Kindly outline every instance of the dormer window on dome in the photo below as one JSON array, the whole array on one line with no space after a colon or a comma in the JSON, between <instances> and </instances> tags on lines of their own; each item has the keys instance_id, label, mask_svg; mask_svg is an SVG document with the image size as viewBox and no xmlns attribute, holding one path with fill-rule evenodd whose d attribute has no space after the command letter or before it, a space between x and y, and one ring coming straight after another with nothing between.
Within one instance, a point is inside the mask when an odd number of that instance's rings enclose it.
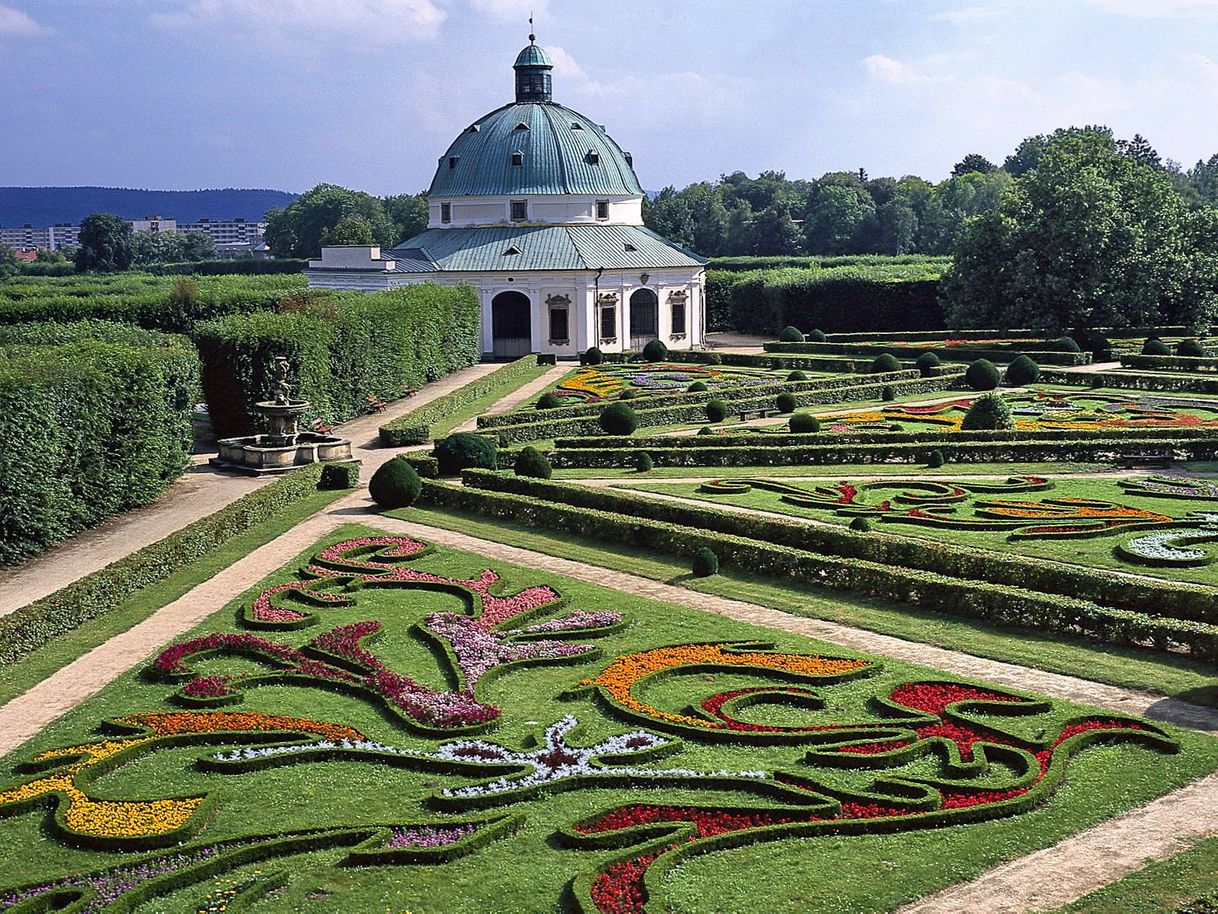
<instances>
[{"instance_id":1,"label":"dormer window on dome","mask_svg":"<svg viewBox=\"0 0 1218 914\"><path fill-rule=\"evenodd\" d=\"M524 156L522 152L514 152L511 157L511 162L513 166L523 166L524 162Z\"/></svg>"},{"instance_id":2,"label":"dormer window on dome","mask_svg":"<svg viewBox=\"0 0 1218 914\"><path fill-rule=\"evenodd\" d=\"M590 164L599 164L599 153L594 150L589 150L586 155L586 161Z\"/></svg>"},{"instance_id":3,"label":"dormer window on dome","mask_svg":"<svg viewBox=\"0 0 1218 914\"><path fill-rule=\"evenodd\" d=\"M553 65L548 55L543 49L535 45L535 35L530 35L530 45L523 49L518 56L514 65L516 76L516 104L537 103L549 103L552 99L552 84L551 73Z\"/></svg>"}]
</instances>

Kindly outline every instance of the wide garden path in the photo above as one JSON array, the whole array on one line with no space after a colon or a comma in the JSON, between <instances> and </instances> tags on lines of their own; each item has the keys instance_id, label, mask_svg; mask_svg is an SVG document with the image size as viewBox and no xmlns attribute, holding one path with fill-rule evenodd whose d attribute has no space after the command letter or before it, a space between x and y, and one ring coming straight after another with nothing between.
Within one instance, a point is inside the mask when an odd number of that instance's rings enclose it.
<instances>
[{"instance_id":1,"label":"wide garden path","mask_svg":"<svg viewBox=\"0 0 1218 914\"><path fill-rule=\"evenodd\" d=\"M273 479L238 476L216 472L201 459L160 498L152 504L109 519L13 569L0 572L0 617L46 596L71 583L224 508L247 493L270 483ZM352 440L355 458L363 460L365 478L378 465L396 452L387 450L377 453L377 428L389 420L408 413L452 391L497 369L499 365L486 363L462 369L425 386L412 397L395 401L380 413L363 416L338 426L338 432Z\"/></svg>"},{"instance_id":2,"label":"wide garden path","mask_svg":"<svg viewBox=\"0 0 1218 914\"><path fill-rule=\"evenodd\" d=\"M482 415L498 415L513 411L548 387L556 383L572 370L572 364L566 363L552 367L540 376L516 389L484 411ZM477 416L456 427L453 431L475 431L477 427Z\"/></svg>"}]
</instances>

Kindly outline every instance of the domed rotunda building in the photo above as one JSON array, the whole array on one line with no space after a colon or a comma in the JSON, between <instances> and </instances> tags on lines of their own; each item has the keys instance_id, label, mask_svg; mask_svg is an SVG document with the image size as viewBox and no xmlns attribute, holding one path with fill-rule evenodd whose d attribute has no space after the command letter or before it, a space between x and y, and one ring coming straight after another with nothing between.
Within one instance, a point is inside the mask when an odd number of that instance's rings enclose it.
<instances>
[{"instance_id":1,"label":"domed rotunda building","mask_svg":"<svg viewBox=\"0 0 1218 914\"><path fill-rule=\"evenodd\" d=\"M428 193L430 216L427 230L387 251L374 246L326 247L306 272L312 288L379 290L415 283L470 284L481 298L483 351L488 358L509 359L535 351L570 358L594 345L608 353L640 348L658 338L673 350L701 347L704 328L704 259L644 227L642 215L643 190L634 171L632 157L588 117L552 101L552 61L532 36L515 61L515 100L469 124L442 155Z\"/></svg>"}]
</instances>

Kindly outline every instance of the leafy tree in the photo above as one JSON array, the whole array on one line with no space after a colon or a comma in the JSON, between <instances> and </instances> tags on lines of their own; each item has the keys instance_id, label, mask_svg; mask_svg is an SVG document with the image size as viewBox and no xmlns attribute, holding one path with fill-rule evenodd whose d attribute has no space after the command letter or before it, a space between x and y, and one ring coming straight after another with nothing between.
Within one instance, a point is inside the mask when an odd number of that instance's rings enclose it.
<instances>
[{"instance_id":1,"label":"leafy tree","mask_svg":"<svg viewBox=\"0 0 1218 914\"><path fill-rule=\"evenodd\" d=\"M760 255L783 255L797 253L800 249L800 237L799 232L792 220L789 208L785 203L775 203L757 216L754 226L754 251Z\"/></svg>"},{"instance_id":2,"label":"leafy tree","mask_svg":"<svg viewBox=\"0 0 1218 914\"><path fill-rule=\"evenodd\" d=\"M0 279L7 278L12 276L19 272L20 268L20 263L13 248L4 244L0 244Z\"/></svg>"},{"instance_id":3,"label":"leafy tree","mask_svg":"<svg viewBox=\"0 0 1218 914\"><path fill-rule=\"evenodd\" d=\"M283 209L275 209L268 212L267 227L264 237L271 249L277 256L318 257L327 230L334 231L346 218L359 217L366 221L370 229L371 243L389 247L400 241L394 222L387 216L383 202L379 198L335 185L319 184Z\"/></svg>"},{"instance_id":4,"label":"leafy tree","mask_svg":"<svg viewBox=\"0 0 1218 914\"><path fill-rule=\"evenodd\" d=\"M386 215L393 226L393 244L398 244L426 230L430 216L428 203L425 194L412 195L402 194L384 198L383 205Z\"/></svg>"},{"instance_id":5,"label":"leafy tree","mask_svg":"<svg viewBox=\"0 0 1218 914\"><path fill-rule=\"evenodd\" d=\"M322 232L322 245L369 245L373 244L372 228L367 219L357 215L351 215L343 218L336 226L324 228Z\"/></svg>"},{"instance_id":6,"label":"leafy tree","mask_svg":"<svg viewBox=\"0 0 1218 914\"><path fill-rule=\"evenodd\" d=\"M1031 171L1036 167L1050 139L1042 134L1024 139L1012 154L1007 157L1002 169L1014 177L1019 177Z\"/></svg>"},{"instance_id":7,"label":"leafy tree","mask_svg":"<svg viewBox=\"0 0 1218 914\"><path fill-rule=\"evenodd\" d=\"M835 183L819 188L814 195L805 214L804 236L808 252L818 254L844 254L854 252L859 238L875 214L875 203L861 186L845 186Z\"/></svg>"},{"instance_id":8,"label":"leafy tree","mask_svg":"<svg viewBox=\"0 0 1218 914\"><path fill-rule=\"evenodd\" d=\"M1215 154L1205 161L1198 161L1194 167L1187 173L1187 179L1200 200L1212 206L1218 206L1218 154Z\"/></svg>"},{"instance_id":9,"label":"leafy tree","mask_svg":"<svg viewBox=\"0 0 1218 914\"><path fill-rule=\"evenodd\" d=\"M214 241L209 235L201 232L189 232L185 233L140 231L132 234L133 265L142 266L151 264L191 262L215 259L217 251Z\"/></svg>"},{"instance_id":10,"label":"leafy tree","mask_svg":"<svg viewBox=\"0 0 1218 914\"><path fill-rule=\"evenodd\" d=\"M1159 169L1164 167L1163 161L1157 152L1146 139L1139 134L1135 134L1131 141L1121 140L1117 142L1117 148L1122 153L1140 164Z\"/></svg>"},{"instance_id":11,"label":"leafy tree","mask_svg":"<svg viewBox=\"0 0 1218 914\"><path fill-rule=\"evenodd\" d=\"M941 288L951 326L1028 327L1056 332L1068 328L1171 324L1207 326L1215 307L1214 256L1218 242L1210 209L1193 213L1175 190L1169 175L1124 153L1106 129L1059 131L1048 143L1035 169L1019 179L996 211L976 218L965 230L956 247L953 266Z\"/></svg>"},{"instance_id":12,"label":"leafy tree","mask_svg":"<svg viewBox=\"0 0 1218 914\"><path fill-rule=\"evenodd\" d=\"M692 213L688 199L671 185L666 187L651 201L645 216L645 223L648 228L681 245L688 247L693 246L694 226Z\"/></svg>"},{"instance_id":13,"label":"leafy tree","mask_svg":"<svg viewBox=\"0 0 1218 914\"><path fill-rule=\"evenodd\" d=\"M915 246L919 224L918 218L911 204L903 197L897 196L876 208L875 219L876 226L874 250L878 253L898 255L911 252Z\"/></svg>"},{"instance_id":14,"label":"leafy tree","mask_svg":"<svg viewBox=\"0 0 1218 914\"><path fill-rule=\"evenodd\" d=\"M971 173L990 174L997 170L997 166L981 154L972 153L967 155L955 165L952 171L952 177L958 177Z\"/></svg>"},{"instance_id":15,"label":"leafy tree","mask_svg":"<svg viewBox=\"0 0 1218 914\"><path fill-rule=\"evenodd\" d=\"M112 272L126 270L131 266L134 255L131 226L117 215L106 213L95 213L83 219L80 227L77 252L75 260L77 271Z\"/></svg>"}]
</instances>

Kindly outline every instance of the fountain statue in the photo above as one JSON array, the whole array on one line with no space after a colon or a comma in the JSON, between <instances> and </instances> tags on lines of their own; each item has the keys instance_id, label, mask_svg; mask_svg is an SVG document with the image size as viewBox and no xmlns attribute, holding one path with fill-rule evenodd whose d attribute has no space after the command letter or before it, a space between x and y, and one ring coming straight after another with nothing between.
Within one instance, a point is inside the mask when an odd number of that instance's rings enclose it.
<instances>
[{"instance_id":1,"label":"fountain statue","mask_svg":"<svg viewBox=\"0 0 1218 914\"><path fill-rule=\"evenodd\" d=\"M253 475L283 473L303 464L351 460L351 442L347 439L319 432L300 432L297 419L309 408L309 401L291 398L292 386L289 381L289 360L284 356L276 356L273 361L273 399L256 402L252 409L267 430L256 435L219 440L219 456L211 458L210 463L217 468Z\"/></svg>"}]
</instances>

